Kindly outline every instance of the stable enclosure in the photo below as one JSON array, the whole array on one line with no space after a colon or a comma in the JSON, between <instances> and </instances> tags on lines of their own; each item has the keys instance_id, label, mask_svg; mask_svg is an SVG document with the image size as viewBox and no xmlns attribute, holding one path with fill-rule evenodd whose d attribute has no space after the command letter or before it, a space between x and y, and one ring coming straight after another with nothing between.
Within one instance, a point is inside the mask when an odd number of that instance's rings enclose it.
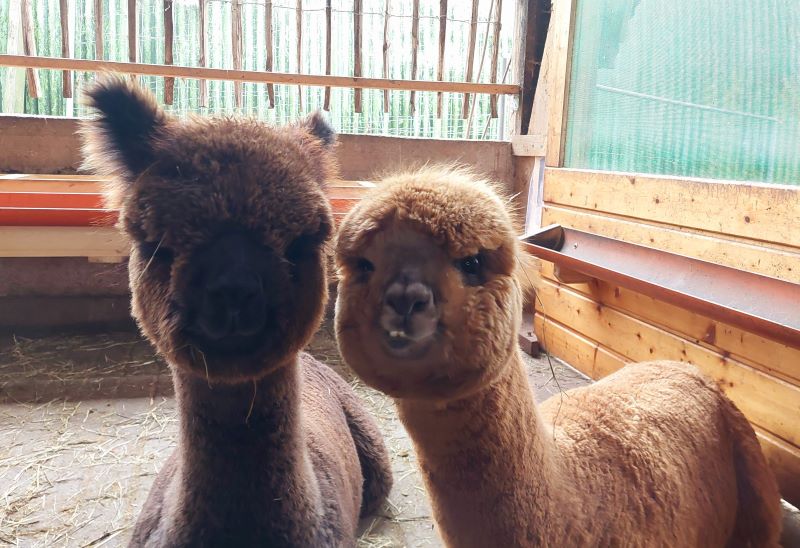
<instances>
[{"instance_id":1,"label":"stable enclosure","mask_svg":"<svg viewBox=\"0 0 800 548\"><path fill-rule=\"evenodd\" d=\"M340 133L337 152L342 178L329 184L328 194L337 216L347 211L383 172L428 162L458 162L498 181L520 210L520 232L536 261L528 273L535 288L520 338L533 352L537 346L594 380L637 360L670 359L694 363L715 379L751 422L787 502L800 503L800 6L776 0L757 1L759 17L750 2L714 0L701 8L689 0L667 3L656 0L475 0L224 1L3 0L0 27L10 29L0 44L0 396L9 424L19 420L7 449L0 450L0 477L10 517L0 517L0 542L121 544L146 491L130 474L150 479L175 431L171 383L165 367L136 333L130 316L125 243L114 228L115 212L104 209L99 191L104 179L81 171L79 127L81 85L105 69L132 75L178 115L238 113L282 124L321 107ZM438 545L408 442L385 397L362 386L359 390L386 429L398 482L385 521L364 525L363 546ZM37 493L77 459L84 464L111 454L117 461L102 471L105 517L115 508L113 527L78 531L93 515L57 497L65 536L47 536ZM560 362L550 364L532 359L529 373L541 396L588 381ZM103 448L87 457L64 456L37 461L35 475L24 467L24 450L43 455L72 441ZM310 351L338 366L340 359L327 322ZM129 466L124 484L112 483ZM24 496L17 489L21 477L27 480ZM125 499L124 487L139 494Z\"/></svg>"}]
</instances>

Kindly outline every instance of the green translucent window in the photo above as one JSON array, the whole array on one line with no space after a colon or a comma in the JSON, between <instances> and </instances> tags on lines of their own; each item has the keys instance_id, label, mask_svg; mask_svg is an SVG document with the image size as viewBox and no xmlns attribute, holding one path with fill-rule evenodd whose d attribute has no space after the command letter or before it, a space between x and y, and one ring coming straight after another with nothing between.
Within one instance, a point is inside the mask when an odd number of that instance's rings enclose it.
<instances>
[{"instance_id":1,"label":"green translucent window","mask_svg":"<svg viewBox=\"0 0 800 548\"><path fill-rule=\"evenodd\" d=\"M800 0L578 0L569 99L565 161L567 167L755 181L800 185Z\"/></svg>"}]
</instances>

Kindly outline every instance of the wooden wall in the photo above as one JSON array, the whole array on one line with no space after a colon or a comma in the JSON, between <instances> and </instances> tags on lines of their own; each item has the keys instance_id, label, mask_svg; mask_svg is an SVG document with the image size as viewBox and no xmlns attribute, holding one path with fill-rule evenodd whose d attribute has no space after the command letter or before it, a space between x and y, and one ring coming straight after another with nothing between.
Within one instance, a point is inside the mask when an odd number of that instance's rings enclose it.
<instances>
[{"instance_id":1,"label":"wooden wall","mask_svg":"<svg viewBox=\"0 0 800 548\"><path fill-rule=\"evenodd\" d=\"M784 497L796 503L800 501L800 351L649 297L596 280L583 284L561 284L554 277L552 263L540 264L541 284L535 319L536 332L545 348L597 380L632 361L671 359L694 363L716 380L750 420L779 479ZM557 224L794 282L800 283L800 189L650 176L547 168L544 180L542 225Z\"/></svg>"},{"instance_id":2,"label":"wooden wall","mask_svg":"<svg viewBox=\"0 0 800 548\"><path fill-rule=\"evenodd\" d=\"M556 224L672 252L800 284L800 188L794 187L568 169L562 168L576 0L553 0L553 9L528 134L515 138L516 186L527 194L528 219L540 220L539 226ZM551 263L539 262L534 323L542 347L597 380L636 360L669 359L693 363L714 378L751 421L786 499L800 505L800 350L629 290L596 280L579 284L564 284L556 280ZM536 184L538 169L544 169L543 185Z\"/></svg>"},{"instance_id":3,"label":"wooden wall","mask_svg":"<svg viewBox=\"0 0 800 548\"><path fill-rule=\"evenodd\" d=\"M512 188L514 184L514 165L512 160L510 143L497 141L471 141L406 138L344 134L339 136L337 154L342 170L342 177L349 180L366 180L387 171L430 162L460 162L471 166ZM78 119L68 118L25 116L0 116L0 172L45 173L74 173L80 165L80 142L76 134L78 127Z\"/></svg>"}]
</instances>

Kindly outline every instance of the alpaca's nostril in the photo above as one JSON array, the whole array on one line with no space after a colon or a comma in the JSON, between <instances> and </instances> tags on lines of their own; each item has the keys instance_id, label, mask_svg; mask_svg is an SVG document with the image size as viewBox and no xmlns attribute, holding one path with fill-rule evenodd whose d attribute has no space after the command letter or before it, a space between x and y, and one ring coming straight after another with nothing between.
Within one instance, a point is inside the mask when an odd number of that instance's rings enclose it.
<instances>
[{"instance_id":1,"label":"alpaca's nostril","mask_svg":"<svg viewBox=\"0 0 800 548\"><path fill-rule=\"evenodd\" d=\"M198 322L198 326L205 335L212 339L219 339L233 335L246 336L255 334L263 327L265 320L265 300L262 286L259 280L253 278L252 280L226 281L217 281L206 287Z\"/></svg>"},{"instance_id":2,"label":"alpaca's nostril","mask_svg":"<svg viewBox=\"0 0 800 548\"><path fill-rule=\"evenodd\" d=\"M385 298L386 305L396 314L404 318L427 311L433 306L433 294L429 287L420 283L415 283L408 285L396 283L391 285L387 291Z\"/></svg>"}]
</instances>

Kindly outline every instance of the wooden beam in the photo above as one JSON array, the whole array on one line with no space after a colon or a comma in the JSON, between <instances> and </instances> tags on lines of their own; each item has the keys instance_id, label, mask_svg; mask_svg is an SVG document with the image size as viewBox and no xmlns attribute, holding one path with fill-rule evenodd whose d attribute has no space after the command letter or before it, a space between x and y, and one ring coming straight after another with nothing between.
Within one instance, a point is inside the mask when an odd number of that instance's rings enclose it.
<instances>
[{"instance_id":1,"label":"wooden beam","mask_svg":"<svg viewBox=\"0 0 800 548\"><path fill-rule=\"evenodd\" d=\"M524 88L524 77L526 57L526 46L528 31L528 5L530 0L516 0L514 35L513 42L514 46L512 59L513 71L512 77L515 81L520 83L521 89ZM518 135L524 134L521 130L523 123L522 111L519 108L515 117L515 122L511 134ZM520 93L520 104L522 98Z\"/></svg>"},{"instance_id":2,"label":"wooden beam","mask_svg":"<svg viewBox=\"0 0 800 548\"><path fill-rule=\"evenodd\" d=\"M36 46L32 20L30 0L21 0L21 17L23 36L23 50L26 56L36 56ZM38 73L30 67L26 72L29 96L33 99L38 99L41 95L41 87Z\"/></svg>"},{"instance_id":3,"label":"wooden beam","mask_svg":"<svg viewBox=\"0 0 800 548\"><path fill-rule=\"evenodd\" d=\"M546 203L543 213L542 225L559 224L632 243L656 248L703 260L800 284L800 250L729 237L721 238L713 233L658 223L564 207Z\"/></svg>"},{"instance_id":4,"label":"wooden beam","mask_svg":"<svg viewBox=\"0 0 800 548\"><path fill-rule=\"evenodd\" d=\"M0 66L61 70L65 69L88 72L113 71L131 74L196 79L222 80L244 82L269 83L341 87L346 88L407 90L436 92L441 91L458 93L515 94L519 93L519 86L515 84L500 84L461 82L443 82L423 80L408 80L339 76L335 76L252 71L148 64L75 59L69 59L4 54L0 56Z\"/></svg>"},{"instance_id":5,"label":"wooden beam","mask_svg":"<svg viewBox=\"0 0 800 548\"><path fill-rule=\"evenodd\" d=\"M165 42L164 65L173 65L173 34L174 30L173 19L173 0L163 0L164 26L164 38ZM174 100L174 90L175 78L168 77L164 79L164 103L168 105L172 105Z\"/></svg>"},{"instance_id":6,"label":"wooden beam","mask_svg":"<svg viewBox=\"0 0 800 548\"><path fill-rule=\"evenodd\" d=\"M437 75L437 80L444 81L444 66L446 42L448 5L448 0L440 0L439 23L439 43ZM437 118L442 118L443 100L443 95L441 92L437 94Z\"/></svg>"},{"instance_id":7,"label":"wooden beam","mask_svg":"<svg viewBox=\"0 0 800 548\"><path fill-rule=\"evenodd\" d=\"M326 24L325 72L326 76L331 74L332 52L332 0L326 0L326 6L325 10ZM330 106L331 90L330 86L326 86L324 90L324 98L323 109L330 112Z\"/></svg>"},{"instance_id":8,"label":"wooden beam","mask_svg":"<svg viewBox=\"0 0 800 548\"><path fill-rule=\"evenodd\" d=\"M297 67L297 73L302 75L302 33L303 15L302 0L296 0L296 7L295 11L296 25L297 47L296 51ZM303 109L303 88L300 84L298 87L298 103L301 113Z\"/></svg>"},{"instance_id":9,"label":"wooden beam","mask_svg":"<svg viewBox=\"0 0 800 548\"><path fill-rule=\"evenodd\" d=\"M129 250L129 244L123 235L114 227L48 227L36 226L32 227L0 226L0 257L127 257Z\"/></svg>"},{"instance_id":10,"label":"wooden beam","mask_svg":"<svg viewBox=\"0 0 800 548\"><path fill-rule=\"evenodd\" d=\"M419 0L413 0L412 7L412 40L411 44L412 48L412 59L411 74L412 80L417 80L418 60L419 38ZM416 94L413 89L410 94L410 113L412 117L416 111Z\"/></svg>"},{"instance_id":11,"label":"wooden beam","mask_svg":"<svg viewBox=\"0 0 800 548\"><path fill-rule=\"evenodd\" d=\"M69 40L69 9L67 0L59 0L59 8L61 39L61 55L66 58L71 56ZM62 72L62 96L65 98L72 98L72 73L66 70Z\"/></svg>"},{"instance_id":12,"label":"wooden beam","mask_svg":"<svg viewBox=\"0 0 800 548\"><path fill-rule=\"evenodd\" d=\"M200 67L205 67L207 62L206 57L206 0L198 0L199 50L199 56L198 63ZM208 82L204 79L199 79L199 105L202 109L208 106Z\"/></svg>"},{"instance_id":13,"label":"wooden beam","mask_svg":"<svg viewBox=\"0 0 800 548\"><path fill-rule=\"evenodd\" d=\"M497 79L499 51L499 43L501 30L502 8L503 0L497 0L497 11L495 19L493 34L493 46L490 70L490 79L492 83L496 83ZM497 96L490 96L490 114L491 118L498 118L497 101Z\"/></svg>"},{"instance_id":14,"label":"wooden beam","mask_svg":"<svg viewBox=\"0 0 800 548\"><path fill-rule=\"evenodd\" d=\"M555 3L550 30L554 35L552 43L551 60L553 64L553 72L551 79L552 88L549 94L548 139L546 149L546 165L550 167L561 167L563 163L563 150L565 141L569 87L573 39L574 19L576 0L563 0Z\"/></svg>"},{"instance_id":15,"label":"wooden beam","mask_svg":"<svg viewBox=\"0 0 800 548\"><path fill-rule=\"evenodd\" d=\"M551 0L528 0L526 34L522 45L524 53L524 58L520 80L522 85L521 108L520 112L521 120L520 134L531 134L531 127L530 123L533 106L536 97L540 95L539 90L539 76L543 70L546 44L550 41L548 29L551 19L550 13L551 7Z\"/></svg>"},{"instance_id":16,"label":"wooden beam","mask_svg":"<svg viewBox=\"0 0 800 548\"><path fill-rule=\"evenodd\" d=\"M265 9L265 31L266 53L266 65L265 69L267 73L272 73L273 67L273 32L272 28L273 10L272 0L266 0ZM273 82L268 82L267 87L270 107L275 108L275 94Z\"/></svg>"},{"instance_id":17,"label":"wooden beam","mask_svg":"<svg viewBox=\"0 0 800 548\"><path fill-rule=\"evenodd\" d=\"M383 75L384 79L389 79L389 66L388 53L390 45L389 42L389 28L390 8L391 0L385 0L384 13L383 46ZM384 113L388 113L390 109L389 93L390 93L388 89L383 89L383 107Z\"/></svg>"},{"instance_id":18,"label":"wooden beam","mask_svg":"<svg viewBox=\"0 0 800 548\"><path fill-rule=\"evenodd\" d=\"M104 28L103 5L103 0L94 0L94 21L95 51L95 59L100 60L104 59L104 39L103 32Z\"/></svg>"},{"instance_id":19,"label":"wooden beam","mask_svg":"<svg viewBox=\"0 0 800 548\"><path fill-rule=\"evenodd\" d=\"M478 0L472 0L472 10L470 22L470 29L466 70L466 81L471 83L473 75L473 70L476 36L477 30ZM468 93L465 93L463 98L462 115L463 119L467 118L469 111L469 106L470 98Z\"/></svg>"},{"instance_id":20,"label":"wooden beam","mask_svg":"<svg viewBox=\"0 0 800 548\"><path fill-rule=\"evenodd\" d=\"M354 62L353 73L356 78L362 76L362 59L361 55L362 45L362 30L363 4L362 0L354 0L353 9L354 37ZM359 89L354 89L354 109L356 113L362 113L362 91Z\"/></svg>"},{"instance_id":21,"label":"wooden beam","mask_svg":"<svg viewBox=\"0 0 800 548\"><path fill-rule=\"evenodd\" d=\"M242 70L242 39L241 0L231 0L231 31L233 68L237 71ZM235 108L241 109L242 105L242 81L234 81L234 100Z\"/></svg>"},{"instance_id":22,"label":"wooden beam","mask_svg":"<svg viewBox=\"0 0 800 548\"><path fill-rule=\"evenodd\" d=\"M130 63L137 63L138 59L137 52L138 48L137 39L137 9L136 0L127 0L127 13L128 17L127 21L128 25L128 57Z\"/></svg>"},{"instance_id":23,"label":"wooden beam","mask_svg":"<svg viewBox=\"0 0 800 548\"><path fill-rule=\"evenodd\" d=\"M540 157L545 155L545 140L543 136L531 135L514 135L511 140L512 148L512 154L516 156Z\"/></svg>"},{"instance_id":24,"label":"wooden beam","mask_svg":"<svg viewBox=\"0 0 800 548\"><path fill-rule=\"evenodd\" d=\"M796 227L800 214L800 191L797 187L763 184L719 181L713 180L597 171L548 168L545 173L544 202L578 208L595 212L604 212L651 221L656 221L683 228L692 228L800 248L800 230Z\"/></svg>"}]
</instances>

